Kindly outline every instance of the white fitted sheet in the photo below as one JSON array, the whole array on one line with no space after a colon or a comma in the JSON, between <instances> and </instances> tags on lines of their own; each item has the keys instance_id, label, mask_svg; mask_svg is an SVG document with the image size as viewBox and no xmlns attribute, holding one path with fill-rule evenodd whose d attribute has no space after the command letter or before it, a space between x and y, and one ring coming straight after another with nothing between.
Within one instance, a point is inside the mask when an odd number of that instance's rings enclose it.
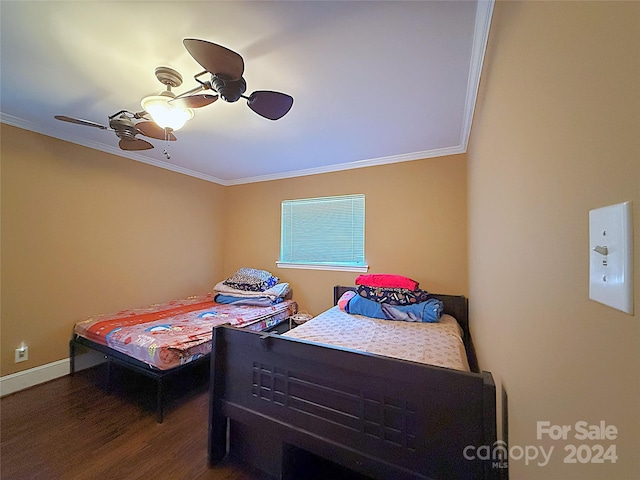
<instances>
[{"instance_id":1,"label":"white fitted sheet","mask_svg":"<svg viewBox=\"0 0 640 480\"><path fill-rule=\"evenodd\" d=\"M454 317L444 314L438 323L424 323L384 320L346 313L335 306L314 318L284 334L289 337L373 353L390 357L465 371L470 371L462 336L462 330Z\"/></svg>"}]
</instances>

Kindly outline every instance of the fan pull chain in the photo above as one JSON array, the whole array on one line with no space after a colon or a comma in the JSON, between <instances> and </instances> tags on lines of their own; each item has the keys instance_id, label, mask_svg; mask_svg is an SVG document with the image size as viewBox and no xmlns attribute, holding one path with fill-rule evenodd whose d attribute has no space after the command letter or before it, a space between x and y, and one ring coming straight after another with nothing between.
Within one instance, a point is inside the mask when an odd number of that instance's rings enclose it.
<instances>
[{"instance_id":1,"label":"fan pull chain","mask_svg":"<svg viewBox=\"0 0 640 480\"><path fill-rule=\"evenodd\" d=\"M167 142L167 146L163 151L163 153L168 161L171 157L168 151L169 145L169 129L167 128L164 129L165 135L165 141Z\"/></svg>"}]
</instances>

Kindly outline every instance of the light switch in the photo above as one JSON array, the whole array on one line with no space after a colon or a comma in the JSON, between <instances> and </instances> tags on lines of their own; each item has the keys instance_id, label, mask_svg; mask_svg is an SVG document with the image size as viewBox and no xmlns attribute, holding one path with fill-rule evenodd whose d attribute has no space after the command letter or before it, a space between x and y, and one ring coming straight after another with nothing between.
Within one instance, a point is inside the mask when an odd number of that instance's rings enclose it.
<instances>
[{"instance_id":1,"label":"light switch","mask_svg":"<svg viewBox=\"0 0 640 480\"><path fill-rule=\"evenodd\" d=\"M633 285L632 254L633 250L631 201L618 204L604 207L589 211L590 270L590 280L589 297L593 300L633 315Z\"/></svg>"}]
</instances>

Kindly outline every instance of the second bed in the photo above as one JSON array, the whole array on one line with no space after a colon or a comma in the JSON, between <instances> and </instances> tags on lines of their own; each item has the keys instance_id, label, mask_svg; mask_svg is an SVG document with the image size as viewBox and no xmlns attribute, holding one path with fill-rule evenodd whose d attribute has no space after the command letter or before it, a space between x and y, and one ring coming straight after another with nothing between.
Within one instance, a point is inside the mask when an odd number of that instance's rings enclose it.
<instances>
[{"instance_id":1,"label":"second bed","mask_svg":"<svg viewBox=\"0 0 640 480\"><path fill-rule=\"evenodd\" d=\"M252 331L264 331L286 320L297 311L297 303L290 299L264 306L229 304L219 303L217 294L212 293L151 305L146 307L124 310L111 314L96 315L76 324L70 345L71 375L76 369L76 356L87 349L101 354L106 365L106 383L109 390L111 379L111 364L116 365L153 379L156 383L156 417L160 424L164 419L163 382L166 377L176 375L183 370L207 361L212 349L211 337L213 328L222 324Z\"/></svg>"}]
</instances>

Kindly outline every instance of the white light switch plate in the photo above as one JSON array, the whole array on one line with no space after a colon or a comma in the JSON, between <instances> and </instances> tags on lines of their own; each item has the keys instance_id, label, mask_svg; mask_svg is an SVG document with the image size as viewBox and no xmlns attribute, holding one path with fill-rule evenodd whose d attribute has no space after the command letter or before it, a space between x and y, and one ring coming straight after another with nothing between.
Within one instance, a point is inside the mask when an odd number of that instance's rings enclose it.
<instances>
[{"instance_id":1,"label":"white light switch plate","mask_svg":"<svg viewBox=\"0 0 640 480\"><path fill-rule=\"evenodd\" d=\"M626 202L589 211L590 270L590 280L589 297L594 300L633 315L633 283L632 256L633 248L631 202Z\"/></svg>"}]
</instances>

